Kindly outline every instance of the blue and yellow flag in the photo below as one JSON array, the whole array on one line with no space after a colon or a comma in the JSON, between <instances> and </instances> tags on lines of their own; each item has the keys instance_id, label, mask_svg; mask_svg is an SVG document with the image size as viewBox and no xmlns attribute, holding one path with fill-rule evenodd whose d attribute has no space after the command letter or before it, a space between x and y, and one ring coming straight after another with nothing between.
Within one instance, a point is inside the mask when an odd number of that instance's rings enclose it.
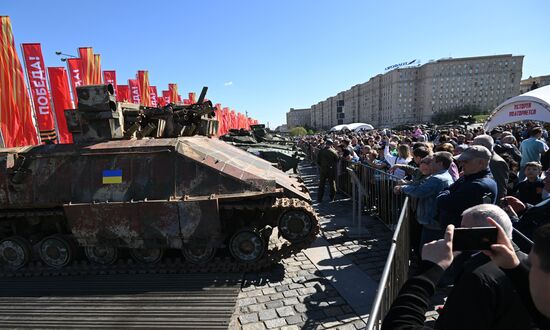
<instances>
[{"instance_id":1,"label":"blue and yellow flag","mask_svg":"<svg viewBox=\"0 0 550 330\"><path fill-rule=\"evenodd\" d=\"M122 170L104 170L103 173L103 184L118 184L122 183Z\"/></svg>"}]
</instances>

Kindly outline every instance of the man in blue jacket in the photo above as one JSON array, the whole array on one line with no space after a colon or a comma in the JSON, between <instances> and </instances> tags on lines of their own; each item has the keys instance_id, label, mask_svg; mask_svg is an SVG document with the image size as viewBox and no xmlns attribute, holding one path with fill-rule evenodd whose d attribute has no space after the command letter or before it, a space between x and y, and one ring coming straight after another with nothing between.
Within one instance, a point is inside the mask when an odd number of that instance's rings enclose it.
<instances>
[{"instance_id":1,"label":"man in blue jacket","mask_svg":"<svg viewBox=\"0 0 550 330\"><path fill-rule=\"evenodd\" d=\"M443 152L437 152L433 155L433 159L431 163L432 175L419 185L410 185L396 186L393 190L397 193L402 192L412 197L418 198L416 213L417 220L422 226L420 242L420 248L426 243L443 237L443 228L440 224L438 219L437 210L434 206L436 202L436 198L440 192L448 188L453 182L452 178L448 171L452 161L452 153Z\"/></svg>"},{"instance_id":2,"label":"man in blue jacket","mask_svg":"<svg viewBox=\"0 0 550 330\"><path fill-rule=\"evenodd\" d=\"M481 204L496 204L497 186L490 172L489 168L489 164L492 154L486 147L479 145L473 145L461 153L456 159L462 167L463 176L459 179L447 189L442 191L437 197L437 207L440 223L444 229L449 224L460 226L462 212L470 207Z\"/></svg>"}]
</instances>

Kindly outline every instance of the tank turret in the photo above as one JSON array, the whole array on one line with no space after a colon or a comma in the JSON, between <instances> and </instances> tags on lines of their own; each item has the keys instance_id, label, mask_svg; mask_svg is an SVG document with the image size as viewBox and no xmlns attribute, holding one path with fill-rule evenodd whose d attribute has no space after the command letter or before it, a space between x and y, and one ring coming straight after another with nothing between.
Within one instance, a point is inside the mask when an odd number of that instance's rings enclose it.
<instances>
[{"instance_id":1,"label":"tank turret","mask_svg":"<svg viewBox=\"0 0 550 330\"><path fill-rule=\"evenodd\" d=\"M65 110L65 115L67 123L68 129L73 135L73 139L75 143L97 142L113 139L120 139L124 137L122 115L117 107L113 85L93 85L77 87L78 108L74 110Z\"/></svg>"},{"instance_id":2,"label":"tank turret","mask_svg":"<svg viewBox=\"0 0 550 330\"><path fill-rule=\"evenodd\" d=\"M115 100L113 85L89 85L77 87L78 103L77 109L65 111L68 129L72 133L75 143L83 143L98 142L116 139L125 139L150 137L157 138L171 138L198 135L211 136L216 134L218 121L214 119L215 109L210 101L204 99L208 88L204 86L198 101L190 105L179 105L171 103L163 107L144 107L136 104L122 102L118 104Z\"/></svg>"}]
</instances>

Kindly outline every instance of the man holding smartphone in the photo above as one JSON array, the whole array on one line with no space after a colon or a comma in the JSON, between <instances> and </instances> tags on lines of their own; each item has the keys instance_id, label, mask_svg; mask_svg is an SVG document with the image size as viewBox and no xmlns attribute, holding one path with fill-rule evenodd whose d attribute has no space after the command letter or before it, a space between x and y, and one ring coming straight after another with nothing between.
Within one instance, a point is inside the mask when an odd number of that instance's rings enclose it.
<instances>
[{"instance_id":1,"label":"man holding smartphone","mask_svg":"<svg viewBox=\"0 0 550 330\"><path fill-rule=\"evenodd\" d=\"M491 250L482 252L491 258L492 262L504 272L521 298L524 307L535 324L525 324L522 329L550 329L550 224L541 227L534 233L534 245L529 256L531 264L531 269L516 256L512 242L499 224L489 217L487 221L498 229L497 242L491 246ZM446 230L444 239L428 243L423 247L422 256L424 270L421 275L409 279L401 289L399 295L393 303L383 322L382 329L431 329L424 326L425 318L425 313L429 305L429 301L435 290L435 283L452 262L454 257L453 248L454 225L449 225ZM477 298L473 295L472 300Z\"/></svg>"},{"instance_id":2,"label":"man holding smartphone","mask_svg":"<svg viewBox=\"0 0 550 330\"><path fill-rule=\"evenodd\" d=\"M457 278L453 289L448 296L445 305L436 322L436 328L445 329L468 329L472 330L507 329L525 329L527 324L531 324L531 319L519 296L514 289L512 282L498 266L487 256L478 250L485 249L490 249L492 244L497 244L498 230L487 218L492 218L503 230L507 238L511 241L513 228L511 220L504 210L493 204L481 204L464 210L460 228L455 228L453 236L453 251L464 250L474 251L472 255L465 259ZM528 256L512 243L515 252L520 259L526 260Z\"/></svg>"}]
</instances>

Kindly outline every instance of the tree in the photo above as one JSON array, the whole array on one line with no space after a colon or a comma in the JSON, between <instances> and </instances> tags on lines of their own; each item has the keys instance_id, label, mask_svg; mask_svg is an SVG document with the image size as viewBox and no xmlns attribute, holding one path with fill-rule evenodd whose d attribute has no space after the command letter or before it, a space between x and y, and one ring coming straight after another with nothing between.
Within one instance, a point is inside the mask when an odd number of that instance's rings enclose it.
<instances>
[{"instance_id":1,"label":"tree","mask_svg":"<svg viewBox=\"0 0 550 330\"><path fill-rule=\"evenodd\" d=\"M307 130L305 128L298 126L299 127L295 127L290 130L290 134L293 136L300 136L307 135Z\"/></svg>"}]
</instances>

